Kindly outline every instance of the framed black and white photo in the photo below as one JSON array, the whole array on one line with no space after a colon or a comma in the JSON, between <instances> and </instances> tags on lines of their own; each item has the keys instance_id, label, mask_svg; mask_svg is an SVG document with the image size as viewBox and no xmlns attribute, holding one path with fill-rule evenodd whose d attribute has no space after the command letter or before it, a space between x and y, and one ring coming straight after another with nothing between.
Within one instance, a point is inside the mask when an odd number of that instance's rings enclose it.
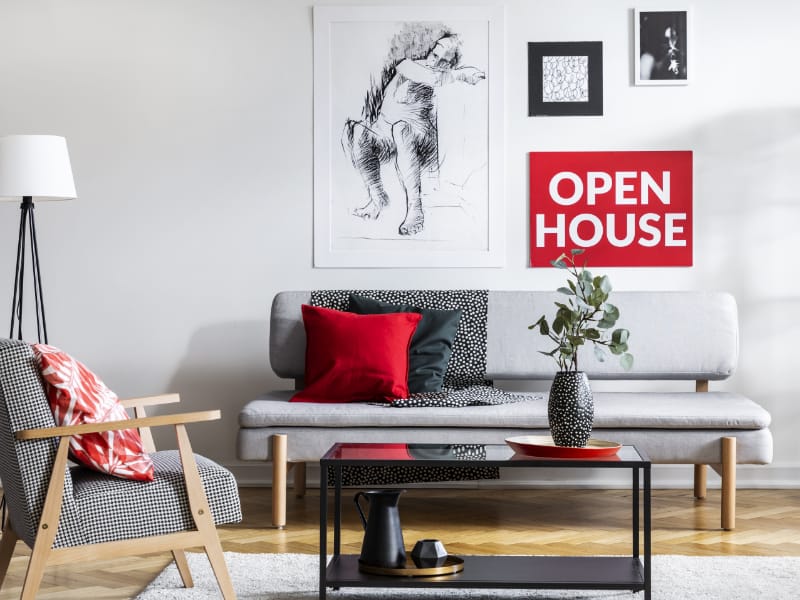
<instances>
[{"instance_id":1,"label":"framed black and white photo","mask_svg":"<svg viewBox=\"0 0 800 600\"><path fill-rule=\"evenodd\" d=\"M504 265L503 92L503 7L470 6L455 10L448 6L314 6L314 267L499 267Z\"/></svg>"},{"instance_id":2,"label":"framed black and white photo","mask_svg":"<svg viewBox=\"0 0 800 600\"><path fill-rule=\"evenodd\" d=\"M603 115L603 75L602 42L530 42L528 46L529 116Z\"/></svg>"},{"instance_id":3,"label":"framed black and white photo","mask_svg":"<svg viewBox=\"0 0 800 600\"><path fill-rule=\"evenodd\" d=\"M634 9L634 54L633 59L634 79L635 85L685 85L689 83L691 39L689 11L687 9L662 11Z\"/></svg>"}]
</instances>

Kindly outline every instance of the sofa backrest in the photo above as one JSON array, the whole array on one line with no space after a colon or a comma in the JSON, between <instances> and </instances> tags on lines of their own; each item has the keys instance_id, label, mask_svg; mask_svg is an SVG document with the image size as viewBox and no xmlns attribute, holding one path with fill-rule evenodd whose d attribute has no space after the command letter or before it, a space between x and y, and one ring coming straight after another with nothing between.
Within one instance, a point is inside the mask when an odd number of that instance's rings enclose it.
<instances>
[{"instance_id":1,"label":"sofa backrest","mask_svg":"<svg viewBox=\"0 0 800 600\"><path fill-rule=\"evenodd\" d=\"M617 326L630 330L630 351L634 356L634 367L629 371L623 370L616 357L611 356L604 362L599 362L589 346L579 353L579 368L595 379L664 380L720 380L729 377L736 367L738 356L738 314L735 300L730 294L722 292L670 291L614 291L610 300L621 310ZM554 301L564 301L564 296L556 292L534 291L491 291L488 298L487 331L487 378L492 379L551 380L558 367L553 359L538 352L552 350L553 342L528 327L544 314L550 322L555 312ZM310 303L311 291L285 291L277 294L273 301L270 322L270 364L279 377L302 379L304 375L305 337L300 305Z\"/></svg>"}]
</instances>

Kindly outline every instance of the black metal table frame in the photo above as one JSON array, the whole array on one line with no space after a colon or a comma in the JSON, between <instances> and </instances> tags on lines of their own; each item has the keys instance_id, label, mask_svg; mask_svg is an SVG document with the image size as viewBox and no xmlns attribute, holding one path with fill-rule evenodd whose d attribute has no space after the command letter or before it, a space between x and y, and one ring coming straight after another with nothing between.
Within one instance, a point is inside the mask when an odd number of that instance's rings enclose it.
<instances>
[{"instance_id":1,"label":"black metal table frame","mask_svg":"<svg viewBox=\"0 0 800 600\"><path fill-rule=\"evenodd\" d=\"M434 577L398 577L374 575L358 572L357 555L341 555L342 466L394 466L409 465L409 460L381 459L326 459L338 445L334 444L320 461L320 548L319 599L326 600L328 587L337 590L343 587L528 589L628 589L633 592L644 591L644 600L651 600L651 462L645 454L631 446L641 460L601 459L556 459L515 456L515 460L413 460L414 466L459 467L471 466L515 468L534 467L631 469L632 476L632 552L630 557L490 556L465 557L465 570L458 574ZM328 470L333 474L334 503L333 510L333 557L327 562L328 524ZM640 469L643 474L642 523L639 516L640 492ZM571 576L556 580L558 573L575 572L581 578ZM593 571L605 573L605 577L592 576ZM608 575L610 571L623 572L622 576ZM642 552L640 558L640 526L642 538ZM510 564L509 570L504 573L501 567ZM536 573L547 574L538 579ZM470 576L471 569L477 576Z\"/></svg>"}]
</instances>

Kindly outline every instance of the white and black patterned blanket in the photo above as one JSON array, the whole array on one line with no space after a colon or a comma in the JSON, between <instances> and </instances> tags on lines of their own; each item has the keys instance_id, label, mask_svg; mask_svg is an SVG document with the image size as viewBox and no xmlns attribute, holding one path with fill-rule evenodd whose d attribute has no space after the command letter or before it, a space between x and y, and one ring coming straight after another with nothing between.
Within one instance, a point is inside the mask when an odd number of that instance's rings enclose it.
<instances>
[{"instance_id":1,"label":"white and black patterned blanket","mask_svg":"<svg viewBox=\"0 0 800 600\"><path fill-rule=\"evenodd\" d=\"M398 399L386 405L396 408L415 407L456 407L503 404L529 400L531 396L509 393L494 387L491 381L486 380L486 349L488 290L318 290L311 293L311 305L347 311L350 293L393 304L404 304L430 309L449 310L460 309L462 313L453 343L452 352L444 378L443 391L411 394L408 398Z\"/></svg>"}]
</instances>

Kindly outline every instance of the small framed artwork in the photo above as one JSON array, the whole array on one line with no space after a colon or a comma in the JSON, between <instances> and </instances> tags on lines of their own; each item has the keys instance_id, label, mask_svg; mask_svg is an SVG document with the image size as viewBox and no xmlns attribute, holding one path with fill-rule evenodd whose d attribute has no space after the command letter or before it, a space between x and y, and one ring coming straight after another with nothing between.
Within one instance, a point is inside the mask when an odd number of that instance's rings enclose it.
<instances>
[{"instance_id":1,"label":"small framed artwork","mask_svg":"<svg viewBox=\"0 0 800 600\"><path fill-rule=\"evenodd\" d=\"M530 42L528 46L529 116L558 116L591 115L599 116L603 114L603 93L602 42Z\"/></svg>"},{"instance_id":2,"label":"small framed artwork","mask_svg":"<svg viewBox=\"0 0 800 600\"><path fill-rule=\"evenodd\" d=\"M689 81L690 21L688 10L650 11L634 9L634 81L636 85L687 85Z\"/></svg>"}]
</instances>

